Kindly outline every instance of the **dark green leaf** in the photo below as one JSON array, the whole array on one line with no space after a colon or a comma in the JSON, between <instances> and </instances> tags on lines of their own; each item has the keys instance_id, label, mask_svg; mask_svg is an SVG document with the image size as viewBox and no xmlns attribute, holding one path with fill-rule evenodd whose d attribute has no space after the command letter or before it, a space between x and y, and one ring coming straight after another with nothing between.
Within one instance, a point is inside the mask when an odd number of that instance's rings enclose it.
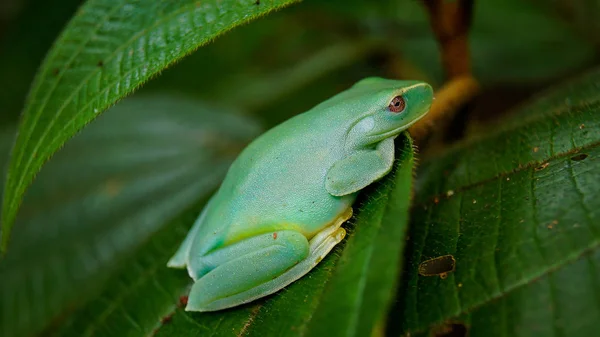
<instances>
[{"instance_id":1,"label":"dark green leaf","mask_svg":"<svg viewBox=\"0 0 600 337\"><path fill-rule=\"evenodd\" d=\"M445 331L450 323L466 325L470 330L469 336L590 336L597 333L597 319L600 315L600 198L600 91L591 89L600 86L600 72L595 71L521 109L528 116L500 130L468 140L441 154L427 158L419 174L419 192L413 214L407 265L402 298L405 302L398 315L401 332L413 331ZM421 262L447 254L454 256L457 268L443 277L418 275L418 269Z\"/></svg>"},{"instance_id":2,"label":"dark green leaf","mask_svg":"<svg viewBox=\"0 0 600 337\"><path fill-rule=\"evenodd\" d=\"M475 3L472 32L470 36L473 70L478 79L487 84L502 82L510 82L525 83L551 79L568 74L593 62L595 55L594 44L579 34L554 12L544 10L527 1L513 0L488 0ZM413 57L418 57L418 51L413 48Z\"/></svg>"},{"instance_id":3,"label":"dark green leaf","mask_svg":"<svg viewBox=\"0 0 600 337\"><path fill-rule=\"evenodd\" d=\"M478 80L487 85L491 85L506 82L513 84L533 83L550 80L577 70L593 62L596 54L597 38L593 39L575 29L561 16L565 11L548 10L548 0L538 0L539 3L547 2L542 7L534 1L510 0L485 0L475 1L472 28L469 35L472 69ZM367 2L359 0L308 1L316 7L325 7L334 12L350 15L354 24L362 23L369 30L380 37L387 36L389 48L398 50L398 57L404 59L417 67L418 71L411 72L410 76L420 75L425 80L442 84L443 71L439 55L438 44L432 33L428 16L421 1L408 1L388 0ZM589 16L595 23L597 13L593 11L597 5L588 4ZM568 3L572 8L572 0L553 0ZM578 0L577 2L591 3L590 1ZM590 32L598 32L591 27Z\"/></svg>"},{"instance_id":4,"label":"dark green leaf","mask_svg":"<svg viewBox=\"0 0 600 337\"><path fill-rule=\"evenodd\" d=\"M96 336L109 336L115 332L122 336L145 336L158 327L157 336L227 336L234 335L257 336L322 336L326 331L328 336L368 336L378 322L383 318L391 300L399 270L406 226L412 181L413 155L410 140L402 135L398 144L396 169L381 182L371 187L361 197L356 216L346 226L350 230L346 240L339 246L310 273L278 293L245 306L213 313L199 313L185 312L179 306L172 315L167 312L176 306L178 295L185 293L190 281L185 271L166 268L166 262L176 249L183 236L181 224L154 236L151 243L137 253L135 259L109 282L99 299L90 303L84 310L72 317L60 336L87 336L94 332ZM182 216L191 225L194 216L198 214L197 210Z\"/></svg>"},{"instance_id":5,"label":"dark green leaf","mask_svg":"<svg viewBox=\"0 0 600 337\"><path fill-rule=\"evenodd\" d=\"M25 190L46 160L81 128L112 104L132 91L152 76L185 55L230 29L271 11L292 3L297 0L222 0L197 1L187 0L171 1L89 0L78 12L55 43L43 64L29 94L9 166L2 208L0 240L0 252L6 248L12 226Z\"/></svg>"},{"instance_id":6,"label":"dark green leaf","mask_svg":"<svg viewBox=\"0 0 600 337\"><path fill-rule=\"evenodd\" d=\"M535 104L528 104L514 110L506 124L522 124L525 118L535 118L544 115L552 115L561 110L567 111L572 108L576 108L580 106L592 105L598 103L600 100L598 93L600 90L600 83L597 81L600 76L600 67L589 71L574 79L569 80L553 88L549 91L538 95L534 98Z\"/></svg>"},{"instance_id":7,"label":"dark green leaf","mask_svg":"<svg viewBox=\"0 0 600 337\"><path fill-rule=\"evenodd\" d=\"M562 19L569 25L576 28L579 34L589 39L594 42L596 46L600 45L600 23L597 19L597 14L600 13L600 2L596 1L582 0L534 0L539 6L545 9L548 8L548 11L552 11L559 14Z\"/></svg>"},{"instance_id":8,"label":"dark green leaf","mask_svg":"<svg viewBox=\"0 0 600 337\"><path fill-rule=\"evenodd\" d=\"M28 0L25 7L24 0L8 0L8 4L12 1L16 11L16 17L9 24L4 32L0 29L0 81L0 102L2 102L2 112L0 116L0 124L13 123L17 120L22 108L29 88L39 66L52 43L76 10L82 0L62 0L60 6L45 0ZM0 5L5 4L7 0L2 0ZM0 8L0 16L4 10Z\"/></svg>"},{"instance_id":9,"label":"dark green leaf","mask_svg":"<svg viewBox=\"0 0 600 337\"><path fill-rule=\"evenodd\" d=\"M230 111L175 97L156 95L152 97L135 97L125 100L103 115L65 146L44 168L26 196L14 235L14 246L0 262L0 336L27 336L45 327L50 320L58 318L95 295L99 288L131 252L150 237L169 220L213 191L220 182L232 160L248 141L260 132L253 120L236 116Z\"/></svg>"}]
</instances>

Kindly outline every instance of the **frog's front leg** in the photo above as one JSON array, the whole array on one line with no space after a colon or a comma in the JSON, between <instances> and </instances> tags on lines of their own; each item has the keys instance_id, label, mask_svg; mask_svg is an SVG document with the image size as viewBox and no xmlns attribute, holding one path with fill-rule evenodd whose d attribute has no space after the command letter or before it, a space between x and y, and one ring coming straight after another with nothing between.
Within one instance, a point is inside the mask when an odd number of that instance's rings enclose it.
<instances>
[{"instance_id":1,"label":"frog's front leg","mask_svg":"<svg viewBox=\"0 0 600 337\"><path fill-rule=\"evenodd\" d=\"M345 230L339 226L352 215L352 208L348 209L330 225L314 236L309 242L303 234L292 230L284 230L263 234L243 240L215 251L201 258L200 263L210 268L214 266L212 270L196 280L190 293L186 310L191 311L215 311L247 303L278 291L306 274L324 258L336 244L340 242L345 236Z\"/></svg>"},{"instance_id":2,"label":"frog's front leg","mask_svg":"<svg viewBox=\"0 0 600 337\"><path fill-rule=\"evenodd\" d=\"M367 149L357 150L347 157L338 161L328 170L325 185L327 191L334 196L342 196L357 192L377 180L389 173L392 168L394 160L394 138L390 137L382 141L373 149Z\"/></svg>"}]
</instances>

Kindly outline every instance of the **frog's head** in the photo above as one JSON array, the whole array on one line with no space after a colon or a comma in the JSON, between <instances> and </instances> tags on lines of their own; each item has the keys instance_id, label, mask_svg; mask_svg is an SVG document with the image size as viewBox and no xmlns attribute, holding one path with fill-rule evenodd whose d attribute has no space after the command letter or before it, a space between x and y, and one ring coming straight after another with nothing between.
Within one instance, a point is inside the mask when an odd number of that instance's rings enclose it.
<instances>
[{"instance_id":1,"label":"frog's head","mask_svg":"<svg viewBox=\"0 0 600 337\"><path fill-rule=\"evenodd\" d=\"M349 131L350 141L358 145L367 145L377 143L384 139L397 136L400 132L404 131L421 118L429 111L433 98L433 90L429 84L418 81L409 81L391 80L371 77L361 80L352 87L350 91L354 91L354 97L360 97L361 113L359 118Z\"/></svg>"}]
</instances>

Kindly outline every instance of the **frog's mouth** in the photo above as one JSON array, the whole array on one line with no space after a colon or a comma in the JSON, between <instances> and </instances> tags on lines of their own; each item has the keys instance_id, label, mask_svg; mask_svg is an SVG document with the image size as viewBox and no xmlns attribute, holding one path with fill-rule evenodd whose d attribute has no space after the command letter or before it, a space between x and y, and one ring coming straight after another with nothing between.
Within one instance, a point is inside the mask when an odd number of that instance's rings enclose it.
<instances>
[{"instance_id":1,"label":"frog's mouth","mask_svg":"<svg viewBox=\"0 0 600 337\"><path fill-rule=\"evenodd\" d=\"M376 139L375 142L378 142L390 137L399 135L401 132L409 128L425 116L429 112L431 105L430 105L420 113L416 115L418 116L408 123L401 126L395 129L393 129L389 131L374 134L370 136L374 139Z\"/></svg>"},{"instance_id":2,"label":"frog's mouth","mask_svg":"<svg viewBox=\"0 0 600 337\"><path fill-rule=\"evenodd\" d=\"M431 107L431 105L429 105L426 109L410 122L402 127L401 129L400 132L403 131L402 129L407 129L411 127L414 124L425 116L426 116L429 111Z\"/></svg>"}]
</instances>

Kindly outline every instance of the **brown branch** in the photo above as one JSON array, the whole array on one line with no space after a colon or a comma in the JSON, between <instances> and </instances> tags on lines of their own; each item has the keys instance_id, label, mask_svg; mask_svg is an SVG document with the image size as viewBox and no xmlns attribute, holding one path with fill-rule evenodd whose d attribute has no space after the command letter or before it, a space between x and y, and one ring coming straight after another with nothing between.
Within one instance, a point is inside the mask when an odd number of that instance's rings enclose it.
<instances>
[{"instance_id":1,"label":"brown branch","mask_svg":"<svg viewBox=\"0 0 600 337\"><path fill-rule=\"evenodd\" d=\"M422 0L429 14L431 27L439 43L441 52L442 64L449 80L459 76L463 76L471 73L470 64L470 55L468 41L468 35L471 25L474 0L457 0L453 1L443 0Z\"/></svg>"},{"instance_id":2,"label":"brown branch","mask_svg":"<svg viewBox=\"0 0 600 337\"><path fill-rule=\"evenodd\" d=\"M411 133L418 141L424 139L433 129L434 125L444 125L450 121L459 110L479 93L480 87L476 79L472 76L471 69L468 35L471 25L474 0L457 0L453 1L441 0L422 0L429 14L431 27L439 45L443 67L446 73L447 81L443 87L436 91L435 98L429 113L425 118L417 123L410 129Z\"/></svg>"}]
</instances>

